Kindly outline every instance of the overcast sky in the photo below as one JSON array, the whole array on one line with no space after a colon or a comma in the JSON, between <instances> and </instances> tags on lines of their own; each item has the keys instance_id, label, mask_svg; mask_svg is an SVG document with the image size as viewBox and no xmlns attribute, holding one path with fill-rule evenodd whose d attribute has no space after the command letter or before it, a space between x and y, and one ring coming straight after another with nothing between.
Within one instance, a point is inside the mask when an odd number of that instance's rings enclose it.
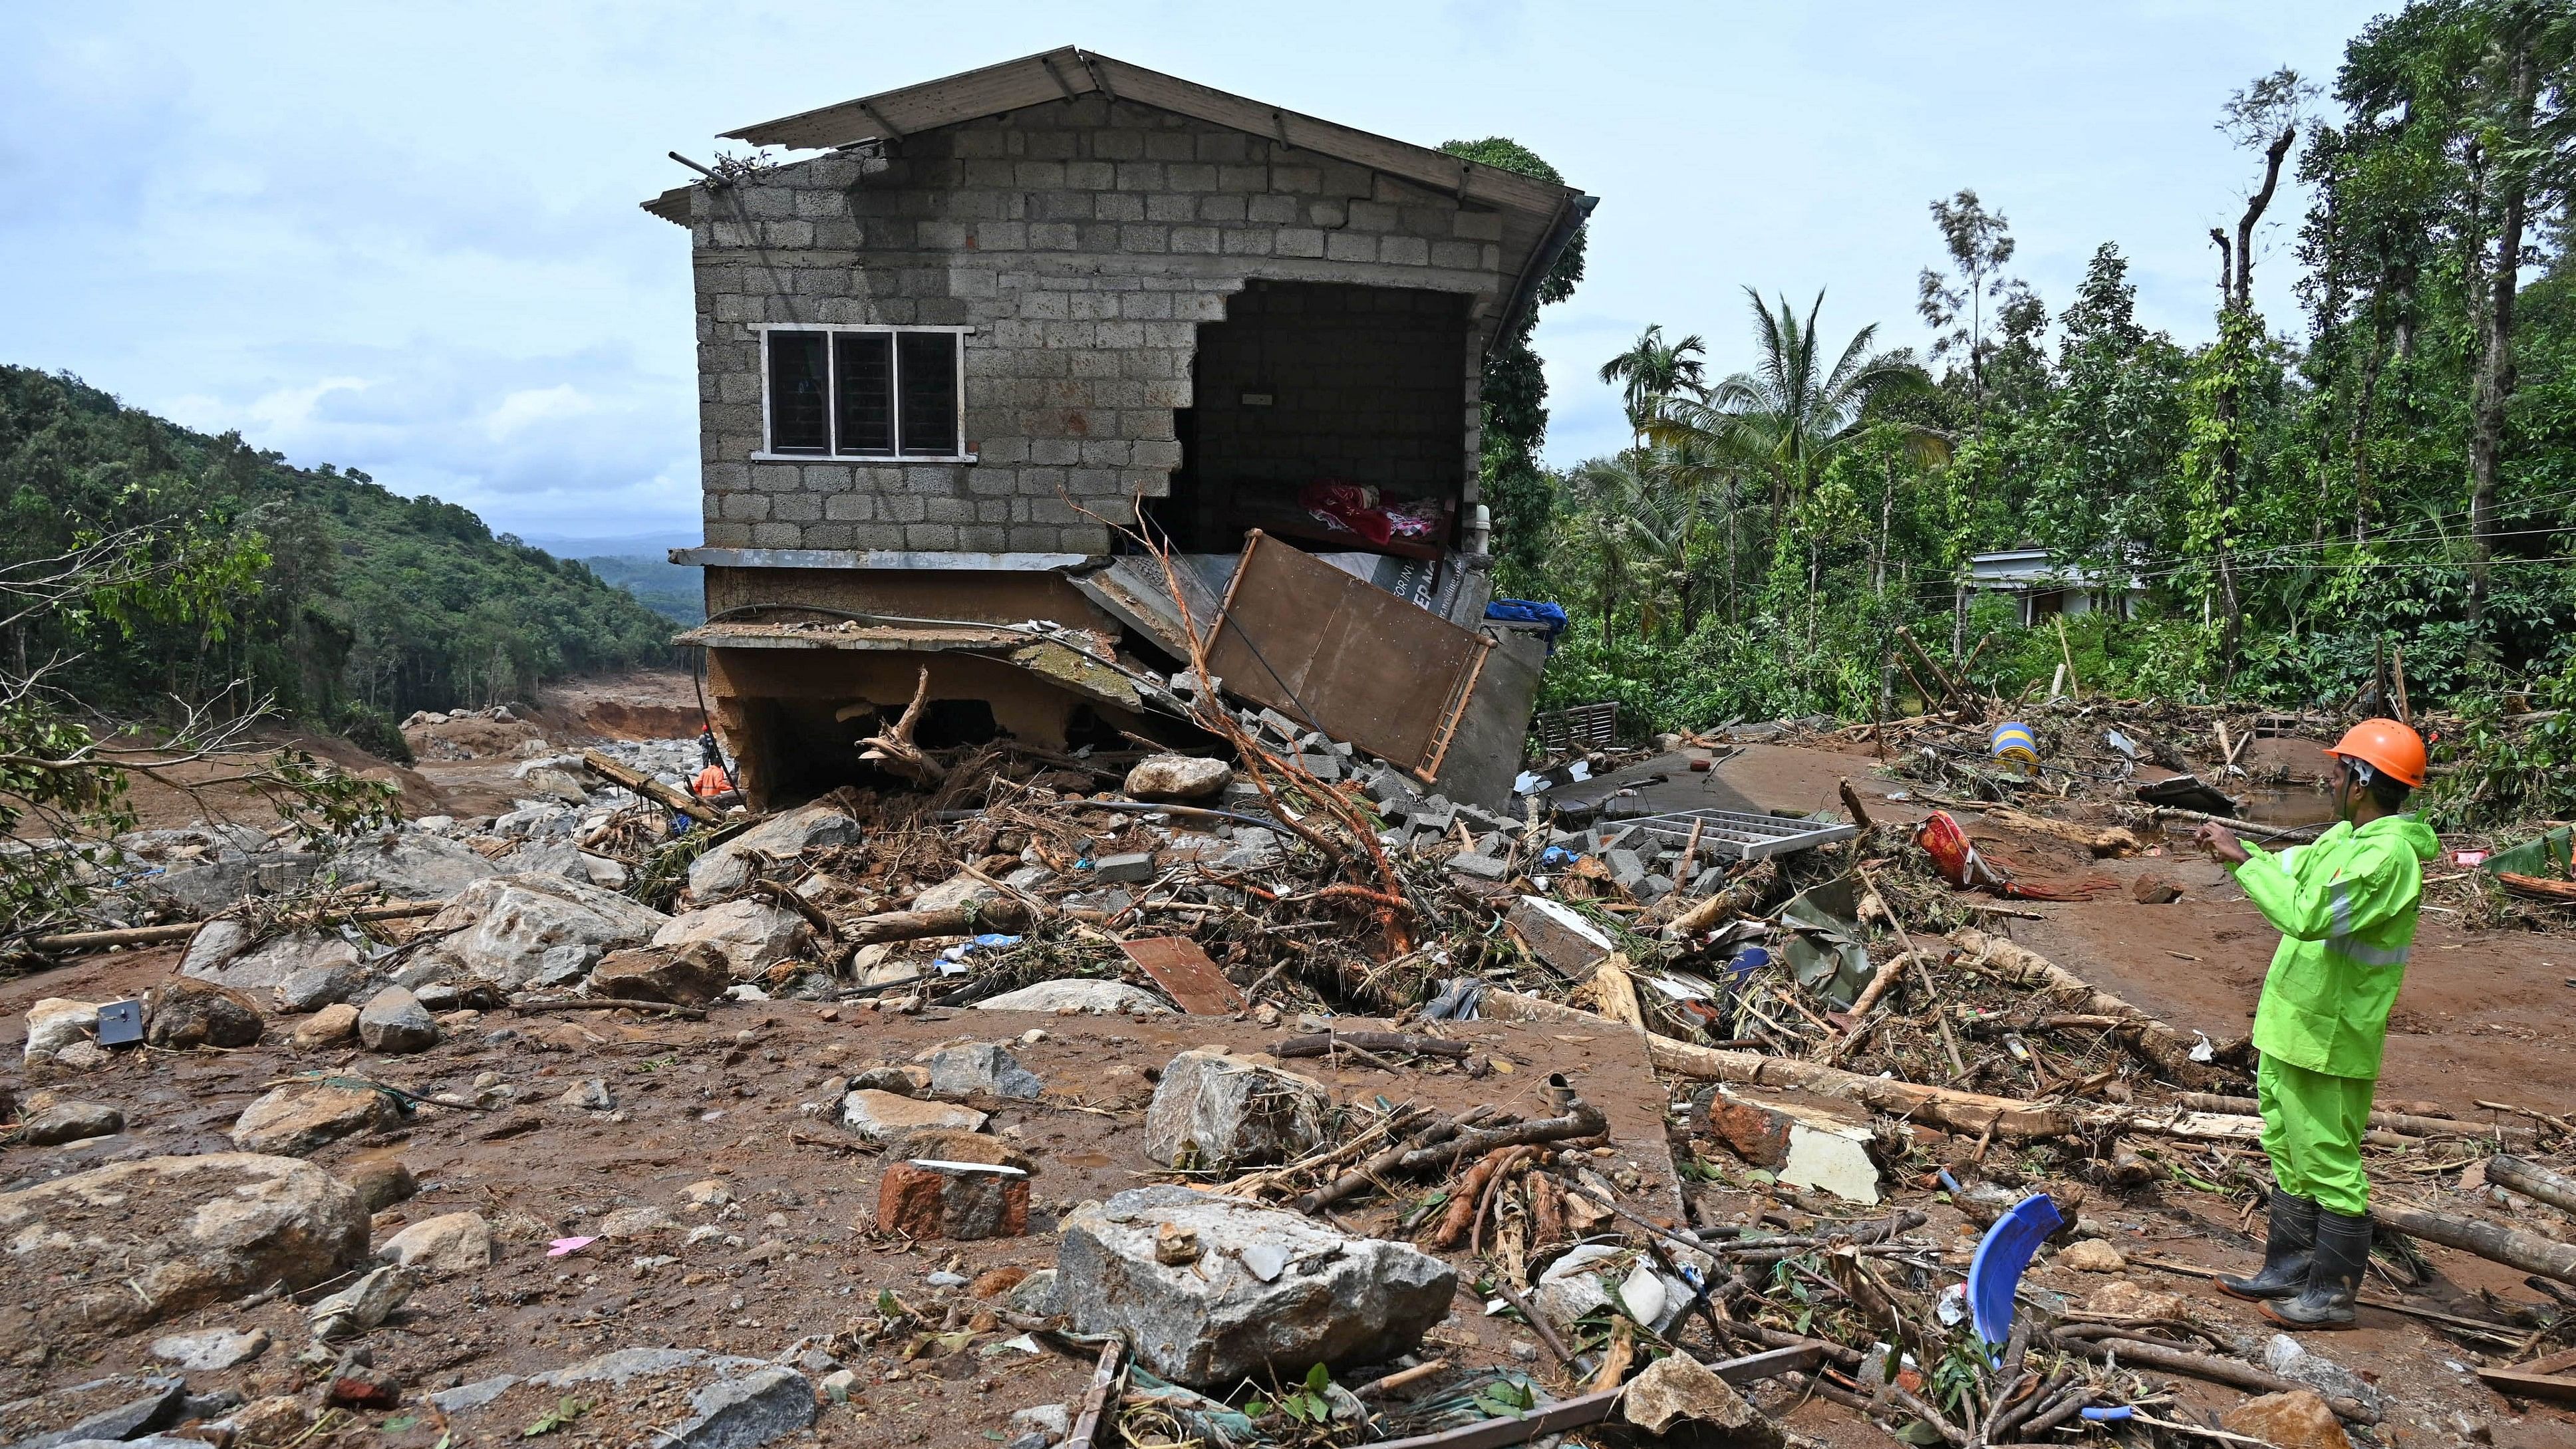
<instances>
[{"instance_id":1,"label":"overcast sky","mask_svg":"<svg viewBox=\"0 0 2576 1449\"><path fill-rule=\"evenodd\" d=\"M2208 334L2216 268L2207 230L2234 221L2255 170L2211 125L2230 90L2285 62L2329 81L2346 40L2381 6L2309 0L2056 4L1313 4L1276 12L1197 4L470 4L87 4L0 9L0 361L71 371L139 407L476 508L498 531L589 536L694 530L698 515L687 237L635 203L687 177L664 152L706 157L722 130L1068 43L1408 141L1516 136L1597 197L1587 280L1538 330L1554 394L1549 457L1567 463L1625 440L1614 397L1592 373L1649 322L1707 337L1715 372L1747 362L1746 285L1808 301L1821 286L1830 338L1875 321L1885 345L1921 345L1914 277L1939 251L1926 203L1967 186L2012 219L2020 274L2061 307L2097 244L2115 240L2132 260L2146 320L2191 343ZM2294 327L2292 231L2307 198L2286 188L2258 254L2257 297L2276 327Z\"/></svg>"}]
</instances>

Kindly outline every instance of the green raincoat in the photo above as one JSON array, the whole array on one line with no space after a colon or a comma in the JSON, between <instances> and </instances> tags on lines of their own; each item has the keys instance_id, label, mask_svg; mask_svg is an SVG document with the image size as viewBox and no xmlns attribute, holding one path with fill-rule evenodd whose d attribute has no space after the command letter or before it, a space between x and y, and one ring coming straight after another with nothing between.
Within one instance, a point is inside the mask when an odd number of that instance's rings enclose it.
<instances>
[{"instance_id":1,"label":"green raincoat","mask_svg":"<svg viewBox=\"0 0 2576 1449\"><path fill-rule=\"evenodd\" d=\"M2253 1035L2257 1051L2306 1070L2346 1078L2377 1079L2390 1011L2402 981L2417 925L2423 862L2439 852L2434 832L2410 816L2384 816L2357 830L2339 822L2313 843L2272 854L2248 844L2249 859L2233 871L2251 901L2283 936L2262 990Z\"/></svg>"},{"instance_id":2,"label":"green raincoat","mask_svg":"<svg viewBox=\"0 0 2576 1449\"><path fill-rule=\"evenodd\" d=\"M2271 854L2253 846L2234 874L2252 901L2283 936L2262 990L2253 1036L2265 1147L2282 1190L2344 1216L2367 1213L2368 1183L2359 1148L2373 1098L2391 1008L2398 993L2417 924L2422 862L2438 851L2434 833L2412 818L2393 815L2358 829L2340 822L2311 844Z\"/></svg>"}]
</instances>

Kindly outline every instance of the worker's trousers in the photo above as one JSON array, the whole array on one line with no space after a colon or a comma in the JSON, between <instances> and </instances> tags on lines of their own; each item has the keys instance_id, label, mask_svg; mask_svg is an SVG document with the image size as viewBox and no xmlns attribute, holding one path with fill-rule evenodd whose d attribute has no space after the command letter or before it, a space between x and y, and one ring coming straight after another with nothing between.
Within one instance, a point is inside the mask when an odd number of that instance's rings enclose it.
<instances>
[{"instance_id":1,"label":"worker's trousers","mask_svg":"<svg viewBox=\"0 0 2576 1449\"><path fill-rule=\"evenodd\" d=\"M2368 1184L2359 1150L2376 1089L2374 1080L2334 1076L2304 1069L2266 1054L2259 1059L2256 1080L2263 1127L2261 1139L2281 1189L2340 1215L2357 1216L2367 1212Z\"/></svg>"}]
</instances>

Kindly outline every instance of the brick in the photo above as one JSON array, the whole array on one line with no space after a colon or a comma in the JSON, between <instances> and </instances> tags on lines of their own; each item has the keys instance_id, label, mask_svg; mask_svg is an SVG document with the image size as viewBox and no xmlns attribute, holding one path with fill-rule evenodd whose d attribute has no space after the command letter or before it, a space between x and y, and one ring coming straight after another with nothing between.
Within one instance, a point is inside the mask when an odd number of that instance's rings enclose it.
<instances>
[{"instance_id":1,"label":"brick","mask_svg":"<svg viewBox=\"0 0 2576 1449\"><path fill-rule=\"evenodd\" d=\"M1023 1169L999 1164L957 1163L931 1159L890 1163L879 1180L877 1230L916 1239L976 1240L1026 1235L1029 1203L1029 1176Z\"/></svg>"},{"instance_id":2,"label":"brick","mask_svg":"<svg viewBox=\"0 0 2576 1449\"><path fill-rule=\"evenodd\" d=\"M1378 240L1375 236L1333 231L1326 236L1325 257L1329 260L1343 262L1375 262L1378 258Z\"/></svg>"}]
</instances>

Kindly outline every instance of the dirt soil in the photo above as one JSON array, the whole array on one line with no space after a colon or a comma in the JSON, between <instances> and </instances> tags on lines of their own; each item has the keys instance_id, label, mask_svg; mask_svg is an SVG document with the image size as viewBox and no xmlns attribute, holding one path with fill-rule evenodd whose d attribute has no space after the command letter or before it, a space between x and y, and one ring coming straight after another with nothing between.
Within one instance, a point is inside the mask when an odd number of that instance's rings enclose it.
<instances>
[{"instance_id":1,"label":"dirt soil","mask_svg":"<svg viewBox=\"0 0 2576 1449\"><path fill-rule=\"evenodd\" d=\"M1254 1053L1293 1032L1226 1018L1080 1018L1012 1012L932 1011L920 1016L777 1002L716 1005L708 1022L647 1022L627 1014L449 1016L440 1047L389 1061L342 1049L301 1053L279 1042L295 1018L279 1018L262 1046L229 1052L135 1052L61 1087L125 1110L128 1131L59 1148L0 1152L0 1191L134 1156L231 1150L225 1135L244 1105L282 1077L319 1068L365 1076L419 1094L464 1092L487 1071L515 1088L517 1103L492 1112L426 1107L397 1129L326 1145L310 1159L339 1174L370 1161L399 1158L421 1182L419 1195L376 1216L373 1240L440 1213L480 1211L500 1230L500 1260L485 1272L437 1278L368 1341L377 1365L416 1391L547 1369L617 1348L670 1345L770 1357L840 1330L888 1288L917 1303L962 1296L924 1286L925 1274L1052 1267L1054 1221L1073 1206L1158 1179L1141 1145L1150 1073L1183 1049L1216 1045ZM996 1133L1038 1157L1029 1237L965 1243L914 1243L874 1233L880 1157L816 1106L821 1083L961 1038L1007 1041L1034 1032L1012 1051L1049 1089L1038 1103L980 1100ZM1379 1097L1455 1111L1483 1101L1545 1117L1539 1086L1557 1071L1607 1114L1609 1143L1591 1154L1604 1177L1637 1183L1622 1204L1657 1223L1675 1225L1682 1206L1664 1125L1666 1100L1634 1034L1474 1021L1451 1031L1499 1064L1479 1081L1451 1066L1394 1072L1301 1058L1284 1064L1326 1085L1337 1101ZM882 1354L854 1362L864 1389L848 1406L827 1406L809 1443L992 1444L1017 1408L1078 1398L1088 1366L1008 1352L904 1363ZM303 1309L285 1300L249 1310L220 1304L106 1346L0 1369L0 1402L156 1366L144 1351L156 1336L210 1327L267 1328L281 1346L241 1370L189 1376L192 1392L234 1387L251 1397L290 1390ZM175 948L88 958L57 971L0 983L0 1089L27 1090L17 1071L27 1006L46 995L109 1000L166 980ZM600 1241L563 1260L547 1257L548 1239L596 1232L602 1214L633 1206L661 1206L684 1227L712 1220L731 1236L703 1243ZM1512 1362L1517 1326L1484 1316L1467 1267L1453 1318L1434 1332L1435 1344L1473 1362ZM553 1402L524 1386L473 1420L491 1443L516 1435ZM645 1423L602 1414L566 1443L652 1443ZM1388 1228L1394 1206L1374 1195L1335 1217L1356 1232ZM736 1204L714 1213L689 1211L681 1189L712 1178L728 1186ZM606 1083L615 1112L591 1112L552 1100L592 1079ZM426 1449L439 1435L427 1420L365 1442ZM678 1260L647 1271L633 1262L658 1253Z\"/></svg>"}]
</instances>

